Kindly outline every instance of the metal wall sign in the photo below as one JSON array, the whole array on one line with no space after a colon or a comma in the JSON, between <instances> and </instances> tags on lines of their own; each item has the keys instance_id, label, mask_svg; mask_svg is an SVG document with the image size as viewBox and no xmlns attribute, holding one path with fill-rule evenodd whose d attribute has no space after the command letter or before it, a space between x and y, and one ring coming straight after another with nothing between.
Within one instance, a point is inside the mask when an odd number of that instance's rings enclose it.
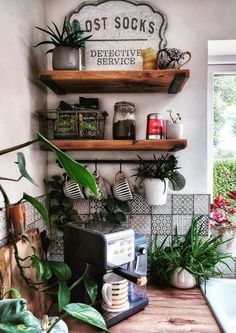
<instances>
[{"instance_id":1,"label":"metal wall sign","mask_svg":"<svg viewBox=\"0 0 236 333\"><path fill-rule=\"evenodd\" d=\"M84 36L92 34L92 38L86 42L86 69L91 70L141 70L142 66L141 49L150 48L157 50L166 47L167 42L165 37L165 33L167 28L167 18L164 12L160 10L147 1L125 0L100 0L98 1L87 1L83 2L75 9L69 12L66 17L67 23L71 23L76 18L79 22L82 30L87 30Z\"/></svg>"}]
</instances>

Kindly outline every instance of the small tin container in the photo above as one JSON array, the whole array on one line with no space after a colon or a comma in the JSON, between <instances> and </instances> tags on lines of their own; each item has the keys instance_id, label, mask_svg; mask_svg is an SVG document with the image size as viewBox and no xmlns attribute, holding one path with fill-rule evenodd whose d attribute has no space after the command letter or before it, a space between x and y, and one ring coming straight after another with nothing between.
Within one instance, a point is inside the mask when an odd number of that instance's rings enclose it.
<instances>
[{"instance_id":1,"label":"small tin container","mask_svg":"<svg viewBox=\"0 0 236 333\"><path fill-rule=\"evenodd\" d=\"M146 139L162 139L164 136L164 126L162 116L160 113L152 113L147 116L147 124Z\"/></svg>"}]
</instances>

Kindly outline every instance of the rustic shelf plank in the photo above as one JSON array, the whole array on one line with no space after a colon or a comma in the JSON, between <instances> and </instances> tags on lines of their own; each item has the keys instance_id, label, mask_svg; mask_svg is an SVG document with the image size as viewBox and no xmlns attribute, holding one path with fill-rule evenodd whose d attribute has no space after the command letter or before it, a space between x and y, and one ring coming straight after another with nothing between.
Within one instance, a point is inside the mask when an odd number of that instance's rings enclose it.
<instances>
[{"instance_id":1,"label":"rustic shelf plank","mask_svg":"<svg viewBox=\"0 0 236 333\"><path fill-rule=\"evenodd\" d=\"M187 144L187 140L183 139L177 140L168 139L164 140L133 140L135 141L129 140L50 140L53 144L62 150L73 151L98 151L96 150L105 151L175 151L180 150L186 148Z\"/></svg>"},{"instance_id":2,"label":"rustic shelf plank","mask_svg":"<svg viewBox=\"0 0 236 333\"><path fill-rule=\"evenodd\" d=\"M39 75L40 80L47 86L57 94L76 93L144 93L155 92L168 93L172 93L174 94L182 90L183 87L189 77L189 69L169 69L167 70L153 70L131 71L76 71L66 70L42 71Z\"/></svg>"}]
</instances>

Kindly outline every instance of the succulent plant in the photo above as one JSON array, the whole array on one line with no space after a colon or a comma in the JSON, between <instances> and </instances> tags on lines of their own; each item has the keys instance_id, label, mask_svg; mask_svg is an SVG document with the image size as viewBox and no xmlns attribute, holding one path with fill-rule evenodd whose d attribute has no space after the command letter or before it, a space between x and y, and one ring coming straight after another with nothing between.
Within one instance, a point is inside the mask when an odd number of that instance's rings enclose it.
<instances>
[{"instance_id":1,"label":"succulent plant","mask_svg":"<svg viewBox=\"0 0 236 333\"><path fill-rule=\"evenodd\" d=\"M50 40L45 40L40 42L36 45L33 47L37 47L41 45L52 45L55 47L50 49L46 52L46 54L52 52L54 48L60 46L64 46L73 48L77 48L77 49L85 46L85 41L87 41L92 35L87 36L82 38L82 34L86 31L81 30L80 27L79 22L76 20L73 21L71 25L67 26L65 18L61 32L56 24L52 22L54 29L47 25L47 29L46 29L36 26L36 30L37 29L44 32L50 36Z\"/></svg>"}]
</instances>

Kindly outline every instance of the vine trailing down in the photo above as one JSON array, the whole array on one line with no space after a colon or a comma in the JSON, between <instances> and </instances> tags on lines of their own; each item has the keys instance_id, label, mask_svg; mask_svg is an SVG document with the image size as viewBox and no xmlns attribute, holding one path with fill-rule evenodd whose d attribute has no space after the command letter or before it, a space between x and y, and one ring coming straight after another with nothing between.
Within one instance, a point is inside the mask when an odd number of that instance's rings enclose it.
<instances>
[{"instance_id":1,"label":"vine trailing down","mask_svg":"<svg viewBox=\"0 0 236 333\"><path fill-rule=\"evenodd\" d=\"M27 285L35 290L57 294L58 298L58 304L61 315L58 319L58 321L68 315L71 315L76 318L99 328L107 332L107 328L104 320L100 313L91 306L83 303L70 303L70 293L73 288L83 281L92 305L95 301L97 293L97 286L95 282L90 280L87 275L88 267L80 278L69 287L67 284L71 276L71 271L68 265L63 262L51 261L38 256L28 236L22 228L21 234L15 234L12 225L9 213L9 207L19 204L23 201L27 201L32 204L42 217L45 223L47 228L50 228L50 222L47 210L38 200L24 192L22 197L17 203L11 204L8 195L0 183L0 191L4 199L5 205L5 217L7 224L7 228L10 242L13 244L16 262L19 269L20 274ZM88 170L52 144L41 135L37 133L36 139L0 151L0 155L9 153L30 145L36 142L42 143L54 153L62 166L70 178L80 185L87 187L93 193L96 198L97 194L97 188L96 183L92 175ZM15 180L10 178L0 177L1 181L20 181L23 177L35 185L34 181L28 173L26 169L26 162L23 153L19 152L17 155L17 163L20 174L19 178ZM20 258L17 245L18 238L30 242L32 249L32 254L26 258ZM26 277L25 272L26 268L24 263L27 258L31 263L30 267L33 267L36 271L38 276L39 282L35 283ZM57 321L48 330L49 333L57 322ZM53 278L54 283L50 285L49 281Z\"/></svg>"}]
</instances>

